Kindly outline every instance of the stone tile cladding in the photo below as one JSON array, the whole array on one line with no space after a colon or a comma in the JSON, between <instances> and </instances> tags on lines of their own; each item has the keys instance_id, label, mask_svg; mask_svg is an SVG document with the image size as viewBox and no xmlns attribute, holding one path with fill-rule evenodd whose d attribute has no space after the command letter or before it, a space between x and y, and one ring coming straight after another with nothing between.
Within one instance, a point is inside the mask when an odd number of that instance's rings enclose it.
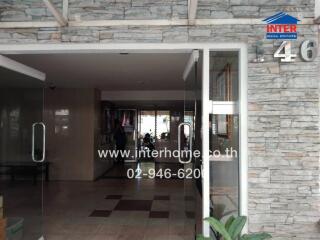
<instances>
[{"instance_id":1,"label":"stone tile cladding","mask_svg":"<svg viewBox=\"0 0 320 240\"><path fill-rule=\"evenodd\" d=\"M69 0L69 20L79 19L84 20L101 20L140 19L183 19L187 18L187 0ZM237 18L266 17L271 15L278 11L285 11L292 14L299 14L304 17L314 17L314 0L229 0L225 1L217 0L199 0L197 17L205 19L228 18ZM43 20L53 20L52 16L45 6L42 0L0 0L0 21L20 21ZM51 0L60 10L62 6L62 0Z\"/></svg>"},{"instance_id":2,"label":"stone tile cladding","mask_svg":"<svg viewBox=\"0 0 320 240\"><path fill-rule=\"evenodd\" d=\"M278 240L320 240L319 222L320 217L319 164L320 141L319 136L319 104L320 56L314 62L305 62L298 56L295 63L280 63L273 58L273 53L281 41L265 40L265 25L217 25L215 26L169 26L158 27L142 26L66 28L12 29L0 29L0 44L60 43L155 43L204 42L208 43L221 42L245 42L248 46L248 109L249 187L249 232L268 231ZM153 1L149 0L89 1L70 0L70 18L76 18L78 13L82 19L128 19L186 17L186 1L175 0ZM225 2L216 1L200 1L199 18L224 18L253 16L258 17L269 16L280 10L309 17L313 16L314 1L304 0L279 0L275 1L233 0ZM0 1L0 14L2 21L13 20L31 20L52 18L39 1ZM306 39L318 40L318 28L314 25L299 25L298 29L299 39L293 42L293 50L297 52L302 41ZM265 50L265 63L251 63L255 56L255 43L262 39Z\"/></svg>"}]
</instances>

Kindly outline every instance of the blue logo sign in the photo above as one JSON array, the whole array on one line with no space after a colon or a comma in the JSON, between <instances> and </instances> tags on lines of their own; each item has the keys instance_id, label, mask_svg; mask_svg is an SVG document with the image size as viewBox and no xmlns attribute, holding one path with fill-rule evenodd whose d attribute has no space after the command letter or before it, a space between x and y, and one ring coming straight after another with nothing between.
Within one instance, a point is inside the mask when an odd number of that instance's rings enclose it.
<instances>
[{"instance_id":1,"label":"blue logo sign","mask_svg":"<svg viewBox=\"0 0 320 240\"><path fill-rule=\"evenodd\" d=\"M297 39L297 25L300 20L284 12L280 12L276 14L263 20L263 21L267 23L266 32L266 38L269 39Z\"/></svg>"}]
</instances>

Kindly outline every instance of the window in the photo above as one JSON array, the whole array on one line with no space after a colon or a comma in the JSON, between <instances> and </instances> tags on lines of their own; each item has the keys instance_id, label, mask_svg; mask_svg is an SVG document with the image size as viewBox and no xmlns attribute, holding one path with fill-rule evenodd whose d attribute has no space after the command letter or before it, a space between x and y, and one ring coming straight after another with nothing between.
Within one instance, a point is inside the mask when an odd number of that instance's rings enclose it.
<instances>
[{"instance_id":1,"label":"window","mask_svg":"<svg viewBox=\"0 0 320 240\"><path fill-rule=\"evenodd\" d=\"M142 139L145 135L145 134L149 133L152 139L159 141L166 141L170 139L170 111L164 110L142 110L144 111L140 111L139 118L139 138Z\"/></svg>"},{"instance_id":2,"label":"window","mask_svg":"<svg viewBox=\"0 0 320 240\"><path fill-rule=\"evenodd\" d=\"M154 110L150 111L140 111L139 118L139 138L143 138L145 135L145 134L149 133L152 138L154 138L156 134L155 129L155 121L156 111L152 111Z\"/></svg>"},{"instance_id":3,"label":"window","mask_svg":"<svg viewBox=\"0 0 320 240\"><path fill-rule=\"evenodd\" d=\"M166 141L170 139L170 111L157 111L156 114L156 134L157 140Z\"/></svg>"}]
</instances>

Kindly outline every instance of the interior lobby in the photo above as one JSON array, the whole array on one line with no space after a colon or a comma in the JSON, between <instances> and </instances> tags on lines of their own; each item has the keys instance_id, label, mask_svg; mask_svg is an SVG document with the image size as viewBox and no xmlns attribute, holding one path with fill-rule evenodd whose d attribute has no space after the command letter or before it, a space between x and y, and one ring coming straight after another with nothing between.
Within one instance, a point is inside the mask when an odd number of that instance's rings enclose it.
<instances>
[{"instance_id":1,"label":"interior lobby","mask_svg":"<svg viewBox=\"0 0 320 240\"><path fill-rule=\"evenodd\" d=\"M31 77L3 68L0 73L8 79L1 83L1 160L0 177L1 193L4 198L4 209L7 216L23 220L23 240L37 239L42 231L48 240L65 239L108 239L112 240L133 239L151 239L190 240L202 231L202 179L200 175L194 178L178 178L179 169L201 172L201 157L191 159L188 164L182 164L178 157L143 157L132 154L137 150L173 151L179 149L199 150L202 146L201 133L201 96L202 68L201 54L190 66L190 60L195 57L189 53L136 53L122 52L103 54L25 54L8 56L13 60L46 73L46 81L40 84ZM238 174L238 156L234 158L212 158L210 168L212 172L210 202L210 214L223 218L239 214ZM213 90L209 93L213 101L238 101L238 52L213 52L210 56L210 82ZM210 151L219 151L231 146L235 149L239 147L238 116L210 114ZM127 157L101 156L101 150L121 150L132 151ZM121 129L124 140L123 148L118 147L119 129ZM166 170L176 174L166 178L157 174ZM141 177L127 177L130 171L141 171ZM36 227L40 218L44 221ZM45 162L40 161L45 154ZM40 123L44 122L45 130Z\"/></svg>"}]
</instances>

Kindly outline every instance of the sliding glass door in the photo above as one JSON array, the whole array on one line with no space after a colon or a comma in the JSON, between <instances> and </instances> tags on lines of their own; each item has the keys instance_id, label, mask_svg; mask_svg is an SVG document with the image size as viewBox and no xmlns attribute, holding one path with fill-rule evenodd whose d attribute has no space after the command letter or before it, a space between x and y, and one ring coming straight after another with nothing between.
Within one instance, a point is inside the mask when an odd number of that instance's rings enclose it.
<instances>
[{"instance_id":1,"label":"sliding glass door","mask_svg":"<svg viewBox=\"0 0 320 240\"><path fill-rule=\"evenodd\" d=\"M48 165L44 162L45 154L45 128L43 122L43 97L44 90L43 86L44 82L35 78L1 67L0 72L1 79L0 82L0 197L0 220L2 223L6 222L6 233L8 239L38 240L42 238L43 234L42 222L43 188L44 174Z\"/></svg>"}]
</instances>

